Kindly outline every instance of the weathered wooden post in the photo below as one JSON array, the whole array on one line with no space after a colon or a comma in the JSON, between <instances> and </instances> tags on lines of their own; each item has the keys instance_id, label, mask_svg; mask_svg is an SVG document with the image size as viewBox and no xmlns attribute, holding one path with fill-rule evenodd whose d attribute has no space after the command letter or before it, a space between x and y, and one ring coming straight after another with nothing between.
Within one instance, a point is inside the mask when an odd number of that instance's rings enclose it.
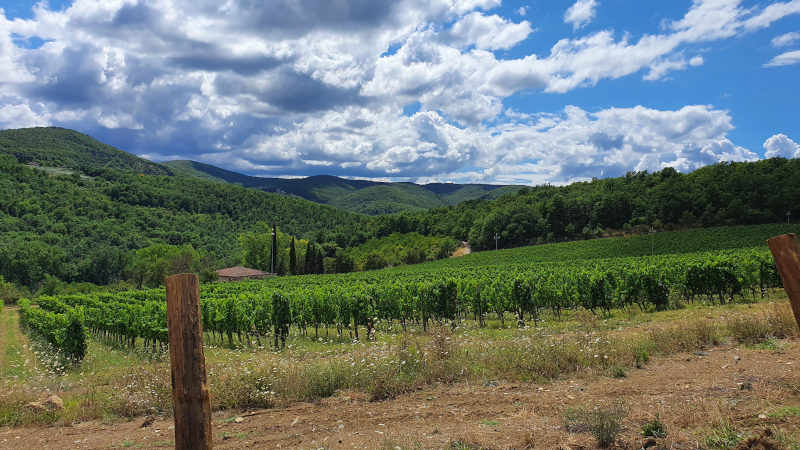
<instances>
[{"instance_id":1,"label":"weathered wooden post","mask_svg":"<svg viewBox=\"0 0 800 450\"><path fill-rule=\"evenodd\" d=\"M211 409L203 346L198 276L194 274L180 274L166 278L167 313L173 395L173 403L175 430L175 449L212 449Z\"/></svg>"},{"instance_id":2,"label":"weathered wooden post","mask_svg":"<svg viewBox=\"0 0 800 450\"><path fill-rule=\"evenodd\" d=\"M795 233L791 233L774 237L768 240L768 244L771 251L786 293L790 301L797 324L800 328L800 247Z\"/></svg>"}]
</instances>

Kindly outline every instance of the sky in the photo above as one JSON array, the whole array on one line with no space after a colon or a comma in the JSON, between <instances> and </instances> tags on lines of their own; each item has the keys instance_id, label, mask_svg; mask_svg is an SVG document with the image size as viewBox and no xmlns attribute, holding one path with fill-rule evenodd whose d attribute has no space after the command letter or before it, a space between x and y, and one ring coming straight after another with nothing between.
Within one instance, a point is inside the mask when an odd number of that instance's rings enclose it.
<instances>
[{"instance_id":1,"label":"sky","mask_svg":"<svg viewBox=\"0 0 800 450\"><path fill-rule=\"evenodd\" d=\"M778 156L800 158L800 0L773 1L717 0L226 0L90 0L39 2L4 0L0 6L0 129L55 125L78 130L126 151L154 160L192 159L249 175L291 177L323 174L395 181L524 184L559 184L671 167L684 172L721 161L747 161Z\"/></svg>"}]
</instances>

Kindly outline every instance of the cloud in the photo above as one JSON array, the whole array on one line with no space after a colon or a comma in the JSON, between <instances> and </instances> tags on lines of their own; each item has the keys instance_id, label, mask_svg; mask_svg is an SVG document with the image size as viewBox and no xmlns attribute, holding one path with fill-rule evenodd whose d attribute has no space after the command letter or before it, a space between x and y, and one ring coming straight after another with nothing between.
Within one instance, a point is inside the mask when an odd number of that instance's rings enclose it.
<instances>
[{"instance_id":1,"label":"cloud","mask_svg":"<svg viewBox=\"0 0 800 450\"><path fill-rule=\"evenodd\" d=\"M573 29L576 30L584 26L593 20L596 15L596 9L598 5L598 0L578 0L565 12L564 19L565 23L570 23L573 25Z\"/></svg>"},{"instance_id":2,"label":"cloud","mask_svg":"<svg viewBox=\"0 0 800 450\"><path fill-rule=\"evenodd\" d=\"M462 47L474 44L477 49L489 50L510 49L523 40L532 32L529 22L525 21L518 24L514 24L496 15L487 16L478 12L473 12L463 17L455 23L449 33L449 37L454 45Z\"/></svg>"},{"instance_id":3,"label":"cloud","mask_svg":"<svg viewBox=\"0 0 800 450\"><path fill-rule=\"evenodd\" d=\"M778 48L793 45L795 42L800 41L800 32L790 32L779 36L774 37L771 42L773 47Z\"/></svg>"},{"instance_id":4,"label":"cloud","mask_svg":"<svg viewBox=\"0 0 800 450\"><path fill-rule=\"evenodd\" d=\"M612 108L592 113L571 105L558 113L522 118L518 122L480 129L456 127L436 112L422 111L410 116L397 117L388 107L378 110L351 107L338 111L326 111L279 133L260 135L251 145L207 155L205 161L260 175L288 175L305 173L307 169L302 161L330 161L320 173L376 178L390 176L395 179L415 181L437 179L478 182L561 183L598 176L619 176L630 170L659 170L667 165L685 171L721 161L758 159L756 154L731 142L725 135L733 128L729 113L702 104L671 111L656 110L640 106L632 108ZM347 124L359 123L358 132L352 131ZM475 171L474 167L492 167L489 171Z\"/></svg>"},{"instance_id":5,"label":"cloud","mask_svg":"<svg viewBox=\"0 0 800 450\"><path fill-rule=\"evenodd\" d=\"M800 63L800 50L786 52L776 56L771 60L769 62L765 63L763 67L775 67L791 65L795 64Z\"/></svg>"},{"instance_id":6,"label":"cloud","mask_svg":"<svg viewBox=\"0 0 800 450\"><path fill-rule=\"evenodd\" d=\"M9 99L0 99L0 125L0 129L7 128L20 128L42 126L46 126L50 125L47 112L43 111L35 112L26 104L22 103L12 104L3 104Z\"/></svg>"},{"instance_id":7,"label":"cloud","mask_svg":"<svg viewBox=\"0 0 800 450\"><path fill-rule=\"evenodd\" d=\"M702 56L696 56L687 61L681 56L677 57L679 58L662 60L652 64L650 67L650 71L643 77L644 80L653 81L662 79L671 71L683 70L689 66L696 67L701 65L705 62Z\"/></svg>"},{"instance_id":8,"label":"cloud","mask_svg":"<svg viewBox=\"0 0 800 450\"><path fill-rule=\"evenodd\" d=\"M768 158L777 157L792 158L796 158L800 157L800 145L796 143L784 134L776 134L766 140L763 145L766 150L765 157Z\"/></svg>"},{"instance_id":9,"label":"cloud","mask_svg":"<svg viewBox=\"0 0 800 450\"><path fill-rule=\"evenodd\" d=\"M635 35L608 29L562 38L535 55L520 44L533 38L532 19L516 22L496 9L501 0L295 0L223 2L209 1L77 0L64 10L51 11L44 2L33 7L33 18L8 20L0 13L0 128L51 124L75 128L128 150L158 158L191 158L254 174L290 176L320 173L376 178L546 182L560 183L593 176L621 174L630 169L656 170L668 163L686 170L726 158L749 159L753 154L727 139L733 123L729 113L702 104L666 111L644 107L585 110L574 105L552 114L536 114L537 93L560 94L638 73L647 80L659 80L703 64L709 42L751 33L797 11L798 0L744 8L737 0L695 0L683 16L651 34ZM599 3L595 0L577 0L563 18L577 30L594 20ZM521 90L530 95L530 108L521 114L503 103Z\"/></svg>"}]
</instances>

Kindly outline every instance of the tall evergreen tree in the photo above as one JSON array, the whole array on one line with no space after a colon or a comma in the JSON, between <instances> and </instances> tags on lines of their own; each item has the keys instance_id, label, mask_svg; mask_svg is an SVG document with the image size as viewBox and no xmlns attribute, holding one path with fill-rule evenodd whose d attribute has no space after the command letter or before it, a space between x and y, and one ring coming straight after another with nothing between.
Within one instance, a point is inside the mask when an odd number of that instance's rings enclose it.
<instances>
[{"instance_id":1,"label":"tall evergreen tree","mask_svg":"<svg viewBox=\"0 0 800 450\"><path fill-rule=\"evenodd\" d=\"M314 260L315 256L314 245L312 241L309 241L307 247L305 256L304 267L304 273L309 274L315 273L315 262Z\"/></svg>"},{"instance_id":2,"label":"tall evergreen tree","mask_svg":"<svg viewBox=\"0 0 800 450\"><path fill-rule=\"evenodd\" d=\"M291 275L298 275L296 256L295 242L295 238L292 237L289 255L289 271Z\"/></svg>"},{"instance_id":3,"label":"tall evergreen tree","mask_svg":"<svg viewBox=\"0 0 800 450\"><path fill-rule=\"evenodd\" d=\"M324 256L322 250L320 249L317 254L316 261L316 273L319 274L323 274L324 272Z\"/></svg>"}]
</instances>

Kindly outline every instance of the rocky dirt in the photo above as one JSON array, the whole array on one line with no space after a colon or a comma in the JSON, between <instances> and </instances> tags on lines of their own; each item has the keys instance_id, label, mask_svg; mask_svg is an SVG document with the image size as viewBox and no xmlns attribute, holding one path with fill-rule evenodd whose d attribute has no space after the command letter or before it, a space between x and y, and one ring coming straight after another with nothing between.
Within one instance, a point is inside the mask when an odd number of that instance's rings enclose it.
<instances>
[{"instance_id":1,"label":"rocky dirt","mask_svg":"<svg viewBox=\"0 0 800 450\"><path fill-rule=\"evenodd\" d=\"M629 369L625 378L613 378L585 372L550 384L522 384L499 381L480 384L439 385L375 403L362 393L343 392L315 404L300 403L270 410L217 412L213 417L215 448L593 448L596 442L589 431L565 429L564 413L582 407L587 409L617 401L624 405L626 411L616 448L703 448L716 423L727 420L742 437L742 444L765 443L782 449L787 441L798 442L800 426L800 340L778 341L778 349L752 349L726 344L693 354L680 354L665 358L652 358L642 369ZM170 419L142 417L127 423L86 422L67 427L37 427L0 430L0 448L133 448L172 447L174 438ZM666 426L667 437L649 440L641 436L641 425L658 415Z\"/></svg>"}]
</instances>

